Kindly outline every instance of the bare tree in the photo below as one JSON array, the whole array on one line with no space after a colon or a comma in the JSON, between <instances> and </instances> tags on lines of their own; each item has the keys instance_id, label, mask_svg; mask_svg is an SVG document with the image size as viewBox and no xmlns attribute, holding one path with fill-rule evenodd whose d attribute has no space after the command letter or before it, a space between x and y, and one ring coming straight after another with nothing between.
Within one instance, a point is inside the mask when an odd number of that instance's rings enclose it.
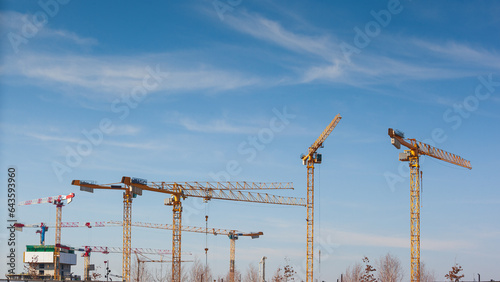
<instances>
[{"instance_id":1,"label":"bare tree","mask_svg":"<svg viewBox=\"0 0 500 282\"><path fill-rule=\"evenodd\" d=\"M245 276L243 280L243 282L258 282L259 280L259 272L256 266L252 264L249 264Z\"/></svg>"},{"instance_id":2,"label":"bare tree","mask_svg":"<svg viewBox=\"0 0 500 282\"><path fill-rule=\"evenodd\" d=\"M94 281L100 281L100 279L102 276L100 273L94 272L91 275L91 280Z\"/></svg>"},{"instance_id":3,"label":"bare tree","mask_svg":"<svg viewBox=\"0 0 500 282\"><path fill-rule=\"evenodd\" d=\"M285 281L294 281L295 279L295 275L296 273L292 265L291 267L288 263L284 268L284 273L283 275L285 279Z\"/></svg>"},{"instance_id":4,"label":"bare tree","mask_svg":"<svg viewBox=\"0 0 500 282\"><path fill-rule=\"evenodd\" d=\"M283 280L283 277L281 271L283 270L279 267L274 274L271 281L274 282L278 282Z\"/></svg>"},{"instance_id":5,"label":"bare tree","mask_svg":"<svg viewBox=\"0 0 500 282\"><path fill-rule=\"evenodd\" d=\"M196 282L205 282L212 281L212 275L210 267L207 266L202 264L200 260L196 257L192 265L188 277L189 281Z\"/></svg>"},{"instance_id":6,"label":"bare tree","mask_svg":"<svg viewBox=\"0 0 500 282\"><path fill-rule=\"evenodd\" d=\"M376 271L376 269L368 263L370 263L369 258L365 256L363 259L363 263L365 263L365 271L363 275L362 274L360 282L376 282L377 280L375 277L374 273L371 273Z\"/></svg>"},{"instance_id":7,"label":"bare tree","mask_svg":"<svg viewBox=\"0 0 500 282\"><path fill-rule=\"evenodd\" d=\"M420 281L423 282L432 282L436 281L435 273L429 269L428 268L424 262L421 262L420 265Z\"/></svg>"},{"instance_id":8,"label":"bare tree","mask_svg":"<svg viewBox=\"0 0 500 282\"><path fill-rule=\"evenodd\" d=\"M241 276L241 272L237 269L235 267L234 273L234 277L235 281L240 281ZM230 278L230 274L228 271L227 273L223 279L225 280L223 281L230 281L229 276Z\"/></svg>"},{"instance_id":9,"label":"bare tree","mask_svg":"<svg viewBox=\"0 0 500 282\"><path fill-rule=\"evenodd\" d=\"M156 282L171 281L171 275L170 271L166 268L160 267L160 269L156 268L154 274L151 275L151 281Z\"/></svg>"},{"instance_id":10,"label":"bare tree","mask_svg":"<svg viewBox=\"0 0 500 282\"><path fill-rule=\"evenodd\" d=\"M90 276L90 280L93 281L100 281L100 280L102 276L103 275L97 272L101 267L99 266L97 266L94 271L96 272L92 272L89 276Z\"/></svg>"},{"instance_id":11,"label":"bare tree","mask_svg":"<svg viewBox=\"0 0 500 282\"><path fill-rule=\"evenodd\" d=\"M132 267L132 271L131 275L132 281L140 282L144 282L151 281L151 276L147 269L144 262L140 260L138 256L136 254L136 259L135 259Z\"/></svg>"},{"instance_id":12,"label":"bare tree","mask_svg":"<svg viewBox=\"0 0 500 282\"><path fill-rule=\"evenodd\" d=\"M363 269L361 264L357 262L352 266L349 266L346 270L346 272L343 280L346 282L357 282L361 280L362 273Z\"/></svg>"},{"instance_id":13,"label":"bare tree","mask_svg":"<svg viewBox=\"0 0 500 282\"><path fill-rule=\"evenodd\" d=\"M168 264L158 263L154 269L154 273L150 273L150 281L157 282L167 282L171 281L171 266L172 265ZM184 267L182 267L182 275L185 276L184 269Z\"/></svg>"},{"instance_id":14,"label":"bare tree","mask_svg":"<svg viewBox=\"0 0 500 282\"><path fill-rule=\"evenodd\" d=\"M295 276L296 272L290 264L290 260L289 259L285 257L285 261L286 265L283 267L279 267L275 273L272 279L273 282L291 281L295 281Z\"/></svg>"},{"instance_id":15,"label":"bare tree","mask_svg":"<svg viewBox=\"0 0 500 282\"><path fill-rule=\"evenodd\" d=\"M25 273L26 271L30 278L35 279L38 275L36 268L38 263L38 255L36 255L32 257L31 262L28 262L28 266L25 265L24 267Z\"/></svg>"},{"instance_id":16,"label":"bare tree","mask_svg":"<svg viewBox=\"0 0 500 282\"><path fill-rule=\"evenodd\" d=\"M465 277L464 276L463 273L461 276L460 273L463 270L461 266L457 264L456 263L454 267L453 265L451 272L450 270L449 273L445 275L446 276L444 277L453 282L459 282L461 278Z\"/></svg>"},{"instance_id":17,"label":"bare tree","mask_svg":"<svg viewBox=\"0 0 500 282\"><path fill-rule=\"evenodd\" d=\"M403 281L404 277L404 271L402 267L401 262L398 258L389 253L380 258L377 262L378 272L377 278L381 281L388 282L399 282Z\"/></svg>"}]
</instances>

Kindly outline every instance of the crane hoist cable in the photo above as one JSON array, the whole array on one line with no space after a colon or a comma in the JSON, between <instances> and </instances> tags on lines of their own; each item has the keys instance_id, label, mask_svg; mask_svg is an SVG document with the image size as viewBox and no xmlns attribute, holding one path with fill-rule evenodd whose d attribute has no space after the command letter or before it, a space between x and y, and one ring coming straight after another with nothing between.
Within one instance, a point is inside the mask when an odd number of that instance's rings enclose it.
<instances>
[{"instance_id":1,"label":"crane hoist cable","mask_svg":"<svg viewBox=\"0 0 500 282\"><path fill-rule=\"evenodd\" d=\"M420 201L420 205L422 208L423 204L423 200L422 199L424 190L423 192L423 173L424 172L420 171L420 187L421 185L420 191L421 189L420 198L421 198Z\"/></svg>"},{"instance_id":2,"label":"crane hoist cable","mask_svg":"<svg viewBox=\"0 0 500 282\"><path fill-rule=\"evenodd\" d=\"M208 216L209 210L209 203L207 200L205 203L205 275L208 268L208 249L209 251L208 244L208 222L209 214Z\"/></svg>"}]
</instances>

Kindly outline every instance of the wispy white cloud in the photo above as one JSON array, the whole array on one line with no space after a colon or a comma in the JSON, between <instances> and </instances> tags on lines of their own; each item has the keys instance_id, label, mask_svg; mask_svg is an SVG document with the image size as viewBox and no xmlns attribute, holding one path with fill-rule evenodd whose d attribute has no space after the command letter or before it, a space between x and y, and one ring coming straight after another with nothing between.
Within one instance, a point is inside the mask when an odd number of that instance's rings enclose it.
<instances>
[{"instance_id":1,"label":"wispy white cloud","mask_svg":"<svg viewBox=\"0 0 500 282\"><path fill-rule=\"evenodd\" d=\"M396 236L386 236L374 234L343 231L331 230L328 233L332 234L334 242L343 245L364 246L381 247L409 248L409 238ZM421 248L429 250L446 250L469 249L475 245L471 242L459 240L445 240L422 238L421 243Z\"/></svg>"},{"instance_id":2,"label":"wispy white cloud","mask_svg":"<svg viewBox=\"0 0 500 282\"><path fill-rule=\"evenodd\" d=\"M246 118L242 119L228 112L222 112L220 116L209 118L198 116L186 115L181 112L170 112L165 119L165 123L183 128L192 132L211 133L244 134L256 134L263 128L269 126L269 121L267 117L256 114L255 116L250 119Z\"/></svg>"},{"instance_id":3,"label":"wispy white cloud","mask_svg":"<svg viewBox=\"0 0 500 282\"><path fill-rule=\"evenodd\" d=\"M496 69L496 70L500 69L500 54L483 49L485 48L478 47L474 48L457 42L451 41L444 43L430 42L417 39L410 41L424 51L428 51L432 55L438 57L443 57L455 62L462 62L471 65L483 68L486 67Z\"/></svg>"},{"instance_id":4,"label":"wispy white cloud","mask_svg":"<svg viewBox=\"0 0 500 282\"><path fill-rule=\"evenodd\" d=\"M333 62L324 62L307 68L301 81L305 83L318 80L347 84L355 86L366 85L373 85L386 83L389 78L392 81L415 80L434 80L451 79L467 77L474 77L478 75L478 67L482 67L491 70L492 68L487 64L472 66L465 64L457 58L445 58L436 53L432 55L437 58L430 63L423 62L417 58L401 56L398 54L381 55L370 50L364 50L350 62L340 60ZM413 54L422 54L428 51L413 47ZM399 49L393 47L390 49ZM500 60L500 55L497 59Z\"/></svg>"},{"instance_id":5,"label":"wispy white cloud","mask_svg":"<svg viewBox=\"0 0 500 282\"><path fill-rule=\"evenodd\" d=\"M299 33L285 27L277 21L272 20L259 15L243 12L227 16L228 25L240 32L281 47L287 50L313 57L306 66L301 68L298 74L301 78L297 81L304 83L309 83L317 80L354 85L382 84L389 78L393 80L429 80L458 78L478 75L478 68L499 70L500 62L500 55L492 52L457 43L448 43L443 45L439 43L387 35L379 38L378 47L369 47L360 49L360 54L352 54L352 60L347 60L342 51L341 46L343 42L331 34L302 31ZM421 56L435 59L422 61ZM384 56L379 53L380 48L384 49ZM297 69L296 65L290 67ZM354 45L352 42L345 42Z\"/></svg>"},{"instance_id":6,"label":"wispy white cloud","mask_svg":"<svg viewBox=\"0 0 500 282\"><path fill-rule=\"evenodd\" d=\"M28 132L24 134L28 137L36 139L36 140L45 142L52 141L59 142L72 143L76 143L82 140L78 139L79 138L64 137L52 135L49 135L37 133Z\"/></svg>"},{"instance_id":7,"label":"wispy white cloud","mask_svg":"<svg viewBox=\"0 0 500 282\"><path fill-rule=\"evenodd\" d=\"M116 127L115 125L113 132L110 134L113 135L123 136L127 135L134 136L141 132L142 131L141 127L129 125L117 125Z\"/></svg>"},{"instance_id":8,"label":"wispy white cloud","mask_svg":"<svg viewBox=\"0 0 500 282\"><path fill-rule=\"evenodd\" d=\"M54 40L61 41L66 41L82 47L90 47L98 44L98 40L90 37L82 37L73 32L60 29L54 29L49 26L51 18L48 17L46 22L41 21L41 17L37 17L36 24L35 23L33 14L25 14L14 11L0 11L0 24L6 32L16 34L22 37L25 33L24 28L30 27L30 35L33 34L33 36L29 36L28 40L35 39L48 39L53 42Z\"/></svg>"},{"instance_id":9,"label":"wispy white cloud","mask_svg":"<svg viewBox=\"0 0 500 282\"><path fill-rule=\"evenodd\" d=\"M341 65L338 61L330 65L328 64L324 66L315 66L311 67L305 71L302 80L305 83L310 82L316 80L326 80L339 79L343 75L343 71Z\"/></svg>"},{"instance_id":10,"label":"wispy white cloud","mask_svg":"<svg viewBox=\"0 0 500 282\"><path fill-rule=\"evenodd\" d=\"M108 96L117 96L131 93L133 88L142 84L144 79L149 73L146 68L155 69L158 64L162 72L168 73L168 77L153 92L168 91L191 91L196 90L223 91L262 83L262 79L257 75L246 74L238 71L223 69L205 64L192 58L190 52L185 52L173 54L163 53L142 54L136 56L102 55L86 55L73 53L65 51L59 52L54 51L54 42L60 43L67 42L86 48L98 44L97 40L93 38L83 37L71 31L51 28L49 22L36 27L36 34L28 39L28 43L23 43L16 47L22 50L22 55L5 52L0 69L2 75L25 80L29 83L59 88L65 92L70 92L100 98ZM22 30L26 22L34 17L30 14L24 14L12 11L0 12L0 22L4 28L3 33L14 33L22 35ZM8 50L10 44L7 40L2 43ZM48 50L43 52L39 50Z\"/></svg>"},{"instance_id":11,"label":"wispy white cloud","mask_svg":"<svg viewBox=\"0 0 500 282\"><path fill-rule=\"evenodd\" d=\"M54 84L61 87L80 87L88 89L92 89L104 93L108 92L114 93L126 91L131 89L140 82L143 77L147 74L144 68L132 63L124 61L114 60L107 58L89 57L73 55L39 54L35 53L31 53L20 56L10 56L6 58L3 69L4 75L9 75L15 77L27 78L36 84Z\"/></svg>"},{"instance_id":12,"label":"wispy white cloud","mask_svg":"<svg viewBox=\"0 0 500 282\"><path fill-rule=\"evenodd\" d=\"M220 91L254 85L261 83L261 78L228 70L221 70L214 67L183 67L169 63L169 54L154 54L129 58L114 56L94 56L28 53L22 56L7 56L1 69L3 75L9 75L14 77L29 78L30 83L41 84L49 84L66 89L71 88L92 90L94 93L85 93L81 95L103 96L111 94L115 96L131 93L134 87L142 85L144 79L150 75L148 68L154 70L158 69L166 75L154 91L188 91L197 90Z\"/></svg>"},{"instance_id":13,"label":"wispy white cloud","mask_svg":"<svg viewBox=\"0 0 500 282\"><path fill-rule=\"evenodd\" d=\"M72 91L84 95L96 97L116 96L130 93L134 87L141 84L147 74L146 67L159 65L163 72L168 73L168 77L154 92L205 91L224 91L257 85L263 86L281 84L308 83L319 81L344 84L361 87L386 83L387 81L451 79L478 75L478 69L498 70L500 56L496 53L454 42L445 44L415 39L398 38L388 35L380 36L377 46L361 49L361 54L353 54L353 59L347 61L340 47L342 42L334 33L320 32L310 27L297 31L279 22L260 15L243 11L226 15L227 26L239 32L297 54L293 59L284 59L285 68L278 78L264 78L258 73L247 73L216 65L205 65L201 62L191 59L193 52L199 55L203 51L193 50L182 54L164 53L143 54L131 58L117 55L107 55L103 56L45 53L26 50L22 56L5 56L4 61L0 68L2 74L15 77L28 78L30 83L60 87L65 92ZM39 38L57 38L88 46L97 44L96 40L79 36L71 31L55 30L46 26L40 31ZM12 19L17 23L26 15L15 12L1 12L1 23L14 30L20 28L7 19ZM419 56L425 56L435 59L428 61L422 61ZM276 57L290 56L277 54ZM384 49L383 55L377 51ZM222 130L224 125L216 126Z\"/></svg>"},{"instance_id":14,"label":"wispy white cloud","mask_svg":"<svg viewBox=\"0 0 500 282\"><path fill-rule=\"evenodd\" d=\"M114 147L118 147L134 149L155 150L162 149L166 147L166 145L153 141L144 142L142 141L131 142L107 140L106 138L102 140L102 145ZM39 133L27 132L23 134L30 138L43 142L57 142L67 144L77 144L85 140L82 135L82 138L69 137L65 136L50 135Z\"/></svg>"},{"instance_id":15,"label":"wispy white cloud","mask_svg":"<svg viewBox=\"0 0 500 282\"><path fill-rule=\"evenodd\" d=\"M294 33L282 26L279 22L268 19L258 15L243 12L236 15L229 15L227 18L229 25L239 31L260 39L267 41L269 41L282 47L297 52L316 55L328 60L332 60L340 54L336 51L335 44L328 35L311 35Z\"/></svg>"},{"instance_id":16,"label":"wispy white cloud","mask_svg":"<svg viewBox=\"0 0 500 282\"><path fill-rule=\"evenodd\" d=\"M199 122L190 118L183 117L178 120L179 124L188 130L191 131L207 133L228 133L247 134L251 134L257 132L259 128L247 126L241 125L236 125L230 124L227 120L223 119L216 119L208 121L204 123Z\"/></svg>"},{"instance_id":17,"label":"wispy white cloud","mask_svg":"<svg viewBox=\"0 0 500 282\"><path fill-rule=\"evenodd\" d=\"M48 28L43 30L44 31L40 33L40 36L51 38L65 39L71 41L76 44L78 45L85 46L89 46L98 45L98 40L94 38L86 37L81 37L76 34L76 33L64 30L62 30L48 29Z\"/></svg>"},{"instance_id":18,"label":"wispy white cloud","mask_svg":"<svg viewBox=\"0 0 500 282\"><path fill-rule=\"evenodd\" d=\"M142 141L134 142L126 142L108 141L104 141L103 144L115 147L120 147L132 149L156 150L158 150L166 147L164 146L166 145L159 144L155 142L140 142Z\"/></svg>"}]
</instances>

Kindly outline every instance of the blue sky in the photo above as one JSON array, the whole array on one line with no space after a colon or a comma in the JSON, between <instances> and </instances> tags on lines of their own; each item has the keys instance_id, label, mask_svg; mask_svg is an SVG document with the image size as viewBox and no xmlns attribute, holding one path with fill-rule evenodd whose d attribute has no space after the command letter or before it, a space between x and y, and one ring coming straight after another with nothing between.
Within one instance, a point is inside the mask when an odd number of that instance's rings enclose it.
<instances>
[{"instance_id":1,"label":"blue sky","mask_svg":"<svg viewBox=\"0 0 500 282\"><path fill-rule=\"evenodd\" d=\"M122 176L133 176L155 181L211 181L228 174L233 181L293 182L295 189L278 194L305 198L306 170L299 158L338 112L344 117L322 148L323 163L316 168L316 256L322 250L321 270L316 260L315 277L334 282L347 267L367 256L373 260L389 252L400 258L409 278L410 255L409 176L407 164L398 161L398 152L390 143L386 128L399 128L409 136L469 159L473 167L472 171L430 158L422 158L423 182L421 236L421 258L440 280L456 262L463 266L467 280L480 272L482 279L499 279L500 194L495 176L499 162L494 153L494 141L499 139L500 79L500 4L493 1L359 1L353 4L328 1L183 1L178 3L119 1L3 1L0 6L1 36L0 140L1 184L6 187L6 169L11 165L18 167L18 201L76 192L76 198L63 212L63 221L88 221L121 220L122 196L114 191L82 193L70 185L72 179L89 179L104 183L118 182ZM215 201L205 204L195 198L184 201L185 225L202 226L207 213L210 227L265 232L257 241L242 237L236 244L237 268L243 272L266 255L269 276L288 257L299 274L303 272L306 249L305 208ZM63 242L72 246L91 245L121 246L121 228L63 230ZM171 223L171 210L163 205L163 197L146 192L133 203L133 221ZM228 269L229 243L226 237L208 237L209 263L216 274L224 275ZM170 232L133 229L133 246L172 249ZM55 209L47 205L20 207L17 217L26 223L55 222ZM205 235L183 233L183 249L204 260ZM35 230L17 234L21 245L38 243ZM114 273L121 273L121 255L109 255ZM106 257L95 254L95 263L99 266ZM7 233L2 233L2 250L4 254ZM2 202L6 202L6 192L1 192ZM55 234L49 231L49 244ZM7 271L2 262L0 272Z\"/></svg>"}]
</instances>

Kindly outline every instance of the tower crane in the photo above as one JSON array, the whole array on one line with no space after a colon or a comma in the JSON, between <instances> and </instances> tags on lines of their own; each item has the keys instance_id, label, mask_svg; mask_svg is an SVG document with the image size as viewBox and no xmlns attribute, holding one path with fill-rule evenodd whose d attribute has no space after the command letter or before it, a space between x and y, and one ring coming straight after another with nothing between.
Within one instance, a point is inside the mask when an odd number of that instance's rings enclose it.
<instances>
[{"instance_id":1,"label":"tower crane","mask_svg":"<svg viewBox=\"0 0 500 282\"><path fill-rule=\"evenodd\" d=\"M37 204L43 204L48 203L56 205L56 221L55 244L56 246L61 243L61 230L62 208L64 205L64 201L65 199L68 205L73 199L75 197L75 193L71 193L67 195L61 195L50 197L42 198L20 202L18 205L21 206ZM54 254L54 280L60 280L59 261L60 252L58 247L55 247Z\"/></svg>"},{"instance_id":2,"label":"tower crane","mask_svg":"<svg viewBox=\"0 0 500 282\"><path fill-rule=\"evenodd\" d=\"M94 189L123 190L123 241L122 264L122 277L125 282L130 282L130 269L131 247L131 226L130 228L132 205L132 199L138 195L142 195L142 190L138 189L131 185L126 186L122 186L121 183L114 183L106 185L98 185L93 181L73 180L72 185L80 186L80 190L83 191L93 193ZM143 181L140 179L134 179L134 181Z\"/></svg>"},{"instance_id":3,"label":"tower crane","mask_svg":"<svg viewBox=\"0 0 500 282\"><path fill-rule=\"evenodd\" d=\"M307 166L307 238L307 247L306 270L306 282L313 282L314 236L314 164L320 164L322 161L322 155L316 152L318 149L323 147L323 143L340 121L342 117L338 113L328 126L324 130L319 137L309 148L306 154L301 155L302 163Z\"/></svg>"},{"instance_id":4,"label":"tower crane","mask_svg":"<svg viewBox=\"0 0 500 282\"><path fill-rule=\"evenodd\" d=\"M470 162L458 156L413 139L405 139L404 134L400 131L389 128L387 133L391 138L391 144L400 149L402 145L409 149L399 154L399 160L409 162L410 172L410 202L411 224L411 282L420 282L420 188L419 169L420 171L419 158L422 154L453 164L470 169L472 168Z\"/></svg>"},{"instance_id":5,"label":"tower crane","mask_svg":"<svg viewBox=\"0 0 500 282\"><path fill-rule=\"evenodd\" d=\"M245 233L235 230L231 230L214 228L210 228L186 226L182 226L180 231L190 232L203 233L207 233L215 235L223 235L227 236L230 240L230 260L229 281L234 282L235 264L235 243L237 239L241 236L252 237L250 238L254 239L258 238L263 235L263 232L255 232ZM150 228L160 229L173 230L174 226L170 224L159 224L151 223L135 222L131 224L132 226ZM111 221L108 223L115 224L122 224L122 222L116 221Z\"/></svg>"},{"instance_id":6,"label":"tower crane","mask_svg":"<svg viewBox=\"0 0 500 282\"><path fill-rule=\"evenodd\" d=\"M45 245L45 234L48 230L49 226L46 226L43 222L40 224L25 224L27 225L20 223L14 223L14 227L16 231L20 231L22 232L24 227L31 228L37 228L40 229L35 231L37 232L35 233L40 234L40 245Z\"/></svg>"},{"instance_id":7,"label":"tower crane","mask_svg":"<svg viewBox=\"0 0 500 282\"><path fill-rule=\"evenodd\" d=\"M48 224L41 222L43 223L37 224L30 224L14 223L15 230L23 232L23 228L38 228L40 229L35 232L40 235L40 243L41 245L45 245L45 234L50 226L52 228L57 227L53 224ZM75 222L61 222L61 228L71 227L69 228L78 227L85 227L89 228L96 227L103 227L105 226L105 222L87 222L83 223Z\"/></svg>"},{"instance_id":8,"label":"tower crane","mask_svg":"<svg viewBox=\"0 0 500 282\"><path fill-rule=\"evenodd\" d=\"M198 197L207 200L215 199L250 202L299 206L305 206L304 199L246 192L241 192L247 190L282 189L293 189L292 183L270 183L224 182L154 182L148 183L145 179L126 177L122 177L122 182L102 185L98 185L94 182L77 180L73 180L72 184L80 187L81 191L93 192L93 189L111 189L124 191L123 236L123 264L122 266L123 278L126 282L130 281L130 256L131 208L132 198L134 194L141 195L143 190L168 194L172 197L166 200L164 204L173 206L172 266L172 282L180 282L181 268L181 224L182 206L181 201L188 197Z\"/></svg>"}]
</instances>

